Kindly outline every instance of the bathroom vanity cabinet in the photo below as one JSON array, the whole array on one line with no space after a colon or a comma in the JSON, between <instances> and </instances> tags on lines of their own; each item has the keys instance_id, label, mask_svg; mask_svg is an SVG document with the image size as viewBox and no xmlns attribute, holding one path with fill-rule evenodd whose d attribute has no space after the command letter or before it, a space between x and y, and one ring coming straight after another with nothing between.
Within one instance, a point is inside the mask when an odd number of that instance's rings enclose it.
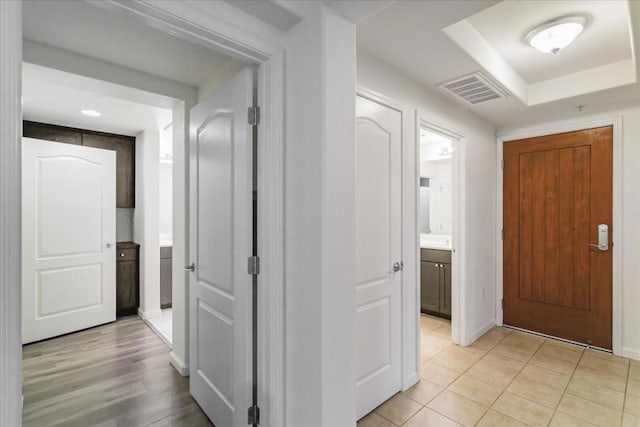
<instances>
[{"instance_id":1,"label":"bathroom vanity cabinet","mask_svg":"<svg viewBox=\"0 0 640 427\"><path fill-rule=\"evenodd\" d=\"M451 251L447 250L439 250L422 248L420 260L421 268L420 270L421 274L420 280L421 284L421 311L425 313L449 319L451 318Z\"/></svg>"}]
</instances>

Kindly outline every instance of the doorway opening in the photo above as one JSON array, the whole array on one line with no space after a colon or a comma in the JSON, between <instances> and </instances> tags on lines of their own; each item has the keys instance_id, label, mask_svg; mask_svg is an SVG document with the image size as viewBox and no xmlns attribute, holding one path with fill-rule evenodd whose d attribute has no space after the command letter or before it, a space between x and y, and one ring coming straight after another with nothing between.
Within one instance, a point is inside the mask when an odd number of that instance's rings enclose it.
<instances>
[{"instance_id":1,"label":"doorway opening","mask_svg":"<svg viewBox=\"0 0 640 427\"><path fill-rule=\"evenodd\" d=\"M453 344L468 345L463 328L466 308L465 296L466 201L464 136L430 122L416 114L416 129L418 192L417 201L419 240L419 298L422 323L435 323L424 316L432 316L445 321L446 328L440 330L440 334ZM439 342L430 345L422 340L421 345L421 360L446 343ZM443 324L436 321L434 327ZM426 328L421 327L421 333Z\"/></svg>"},{"instance_id":2,"label":"doorway opening","mask_svg":"<svg viewBox=\"0 0 640 427\"><path fill-rule=\"evenodd\" d=\"M253 130L256 123L247 123L247 108L254 105L259 78L250 59L239 59L183 39L140 23L135 13L119 14L87 3L49 2L30 2L25 7L25 70L34 67L45 73L44 93L54 93L53 86L58 84L65 90L87 92L87 97L59 96L54 100L26 107L24 117L53 125L76 126L82 143L84 133L114 132L129 137L129 163L116 148L115 165L129 164L127 179L117 172L102 181L124 182L132 188L127 212L108 212L112 227L109 236L101 236L94 252L103 254L114 275L99 285L112 290L102 300L109 300L118 293L120 260L138 264L121 276L131 278L128 292L133 304L131 313L142 318L174 351L155 351L151 357L171 362L182 376L189 374L189 347L195 341L202 342L198 355L218 347L215 341L230 338L219 330L208 328L209 335L193 330L193 309L200 304L190 304L188 274L183 270L189 255L188 242L195 243L189 224L194 222L186 214L189 203L188 178L191 108L211 99L242 70L248 83L242 95L242 104L234 105L232 121L252 130L246 133L248 162L242 164L233 172L247 180L246 229L252 239L254 183ZM87 399L94 395L88 389L98 381L83 362L88 353L98 357L89 364L119 365L120 359L99 358L100 353L111 354L110 344L119 349L123 342L109 339L130 332L122 357L133 363L137 361L135 351L144 352L144 344L154 340L138 326L143 323L134 317L79 333L77 337L95 336L93 343L107 346L78 352L78 361L73 366L86 375ZM37 344L42 351L32 351L26 346L24 355L31 358L24 372L32 384L51 378L36 369L27 371L41 355L60 345L84 342L70 335L60 338ZM58 381L51 381L52 387L48 396L30 394L25 390L25 410L34 421L40 416L49 417L54 408L47 414L30 410L45 403L36 399L55 399L64 394L64 372L59 372ZM209 391L194 391L192 380L171 378L177 375L167 362L157 373L170 383L184 384L210 418L220 415L202 402L209 398ZM70 397L59 411L74 414L65 421L82 420L101 407ZM215 142L225 141L225 135L239 135L238 129L219 134L208 118L222 112L227 123L229 112L224 105L206 104L216 109L199 111ZM216 147L208 153L211 183L218 191L225 178L215 174L219 171L218 157L225 157ZM126 103L156 108L169 117L144 126L145 115ZM228 379L219 366L208 366L209 382L220 383ZM232 391L237 405L256 406L257 390L254 382L253 404L244 393ZM233 336L234 354L238 360L239 349L250 353L256 346ZM65 304L81 311L86 301L73 302L79 295L67 290ZM233 265L235 275L247 274L246 259ZM92 123L75 122L83 110L91 111ZM235 382L252 373L244 369L234 369ZM46 28L66 29L65 38L47 33ZM164 323L161 309L171 304L172 315ZM211 311L224 320L229 317L224 308ZM119 247L116 241L126 235L131 246ZM115 320L114 315L84 327L91 327ZM188 398L189 410L202 413L192 399ZM119 44L108 38L115 35L130 38ZM129 128L110 130L108 123L115 128L128 119ZM246 411L236 411L233 424L246 415ZM174 65L176 56L185 59L179 68ZM113 103L111 109L100 107L101 102ZM206 358L218 363L222 355ZM141 61L135 55L145 51L145 58ZM202 154L204 147L200 144L195 154ZM254 254L250 243L246 258ZM164 292L162 272L167 276ZM141 380L153 382L153 378L145 376ZM162 270L162 264L169 265L168 272ZM246 304L251 305L251 288ZM235 88L226 95L236 96ZM81 404L76 412L69 408ZM111 150L99 145L96 150ZM80 373L67 366L66 371ZM196 163L200 172L206 169ZM38 119L36 110L44 114ZM195 372L204 371L196 365ZM69 233L79 233L71 227ZM39 25L45 19L48 25Z\"/></svg>"},{"instance_id":3,"label":"doorway opening","mask_svg":"<svg viewBox=\"0 0 640 427\"><path fill-rule=\"evenodd\" d=\"M173 127L171 122L160 129L159 137L158 204L158 227L160 260L159 265L159 275L158 290L161 315L150 318L148 322L154 331L171 347L172 343L173 285L173 175Z\"/></svg>"},{"instance_id":4,"label":"doorway opening","mask_svg":"<svg viewBox=\"0 0 640 427\"><path fill-rule=\"evenodd\" d=\"M455 138L422 125L419 134L419 220L420 262L419 266L420 288L420 310L421 362L451 345L452 288L453 211L453 159Z\"/></svg>"}]
</instances>

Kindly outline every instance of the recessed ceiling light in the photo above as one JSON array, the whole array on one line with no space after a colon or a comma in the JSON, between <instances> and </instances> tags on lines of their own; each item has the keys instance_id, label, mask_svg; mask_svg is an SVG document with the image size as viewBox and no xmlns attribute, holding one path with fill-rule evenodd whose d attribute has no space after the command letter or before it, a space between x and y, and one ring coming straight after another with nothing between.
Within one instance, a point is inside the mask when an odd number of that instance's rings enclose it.
<instances>
[{"instance_id":1,"label":"recessed ceiling light","mask_svg":"<svg viewBox=\"0 0 640 427\"><path fill-rule=\"evenodd\" d=\"M101 113L97 111L93 110L81 110L81 114L92 117L100 117L101 115Z\"/></svg>"},{"instance_id":2,"label":"recessed ceiling light","mask_svg":"<svg viewBox=\"0 0 640 427\"><path fill-rule=\"evenodd\" d=\"M528 33L525 38L526 42L533 47L541 52L557 54L560 50L571 44L583 30L588 21L587 17L582 15L572 15L562 17L548 21L538 26Z\"/></svg>"}]
</instances>

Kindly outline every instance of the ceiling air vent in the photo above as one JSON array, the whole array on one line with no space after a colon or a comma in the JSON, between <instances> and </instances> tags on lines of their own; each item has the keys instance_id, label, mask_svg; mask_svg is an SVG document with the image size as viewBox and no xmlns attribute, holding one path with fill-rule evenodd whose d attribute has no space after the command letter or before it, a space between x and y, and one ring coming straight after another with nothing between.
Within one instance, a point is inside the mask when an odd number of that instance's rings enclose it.
<instances>
[{"instance_id":1,"label":"ceiling air vent","mask_svg":"<svg viewBox=\"0 0 640 427\"><path fill-rule=\"evenodd\" d=\"M445 82L438 85L439 88L448 92L472 105L500 98L505 98L510 96L509 92L502 88L487 76L479 72L475 72Z\"/></svg>"}]
</instances>

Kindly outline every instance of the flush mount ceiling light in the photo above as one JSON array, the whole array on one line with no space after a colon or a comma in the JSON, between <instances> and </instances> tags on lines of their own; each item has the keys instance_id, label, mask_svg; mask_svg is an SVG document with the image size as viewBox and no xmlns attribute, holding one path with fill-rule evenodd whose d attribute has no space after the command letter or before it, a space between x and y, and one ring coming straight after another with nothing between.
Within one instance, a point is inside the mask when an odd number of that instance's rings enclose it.
<instances>
[{"instance_id":1,"label":"flush mount ceiling light","mask_svg":"<svg viewBox=\"0 0 640 427\"><path fill-rule=\"evenodd\" d=\"M588 21L587 17L583 15L572 15L562 17L548 21L538 26L528 33L525 38L526 42L533 47L541 52L557 54L560 50L571 44L583 30Z\"/></svg>"},{"instance_id":2,"label":"flush mount ceiling light","mask_svg":"<svg viewBox=\"0 0 640 427\"><path fill-rule=\"evenodd\" d=\"M81 114L92 117L100 117L101 115L101 113L97 111L93 110L81 110Z\"/></svg>"}]
</instances>

